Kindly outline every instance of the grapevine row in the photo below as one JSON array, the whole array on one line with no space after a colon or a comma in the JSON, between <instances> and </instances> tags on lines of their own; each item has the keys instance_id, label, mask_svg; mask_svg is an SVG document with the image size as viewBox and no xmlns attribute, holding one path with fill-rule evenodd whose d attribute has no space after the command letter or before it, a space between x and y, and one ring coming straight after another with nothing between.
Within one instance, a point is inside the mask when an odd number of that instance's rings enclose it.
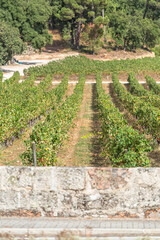
<instances>
[{"instance_id":1,"label":"grapevine row","mask_svg":"<svg viewBox=\"0 0 160 240\"><path fill-rule=\"evenodd\" d=\"M139 96L146 96L150 93L145 89L144 88L138 81L132 73L131 73L128 75L128 79L127 79L129 83L130 91L132 94Z\"/></svg>"},{"instance_id":2,"label":"grapevine row","mask_svg":"<svg viewBox=\"0 0 160 240\"><path fill-rule=\"evenodd\" d=\"M126 90L124 86L120 83L116 74L113 74L112 78L113 82L114 90L120 100L123 104L125 108L129 110L138 120L139 123L145 128L147 132L153 135L157 140L159 143L160 137L160 111L158 108L154 107L149 103L143 100L138 97L134 96Z\"/></svg>"},{"instance_id":3,"label":"grapevine row","mask_svg":"<svg viewBox=\"0 0 160 240\"><path fill-rule=\"evenodd\" d=\"M109 95L107 95L102 87L102 79L100 75L97 75L97 85L96 83L97 93L98 97L97 98L98 107L100 111L102 124L102 131L103 149L103 154L108 157L111 163L114 167L132 167L149 166L150 161L146 155L146 152L151 150L151 147L149 146L149 142L145 139L143 135L139 135L139 132L135 130L130 126L127 125L127 121L123 117L123 116L115 106L112 101Z\"/></svg>"},{"instance_id":4,"label":"grapevine row","mask_svg":"<svg viewBox=\"0 0 160 240\"><path fill-rule=\"evenodd\" d=\"M8 87L13 85L14 84L18 83L20 79L20 74L17 70L16 73L15 71L12 77L8 79L3 82L1 80L0 85L1 87L4 86L2 87L7 86Z\"/></svg>"},{"instance_id":5,"label":"grapevine row","mask_svg":"<svg viewBox=\"0 0 160 240\"><path fill-rule=\"evenodd\" d=\"M0 142L4 142L5 145L8 145L13 142L14 138L18 136L22 130L28 127L28 124L34 122L34 120L38 118L42 115L45 115L47 110L51 109L55 104L61 100L67 88L68 84L68 76L64 76L62 81L56 89L50 89L52 82L52 75L47 75L44 81L43 81L36 87L34 84L35 77L31 75L28 79L21 83L13 84L9 87L3 87L1 96L2 98L0 104ZM8 84L4 82L5 85Z\"/></svg>"},{"instance_id":6,"label":"grapevine row","mask_svg":"<svg viewBox=\"0 0 160 240\"><path fill-rule=\"evenodd\" d=\"M160 97L155 94L154 92L150 91L149 91L145 89L144 88L133 75L134 74L129 74L128 81L130 85L130 92L135 95L141 97L142 100L145 101L146 101L155 107L160 107Z\"/></svg>"},{"instance_id":7,"label":"grapevine row","mask_svg":"<svg viewBox=\"0 0 160 240\"><path fill-rule=\"evenodd\" d=\"M152 78L150 76L146 76L146 81L151 91L152 90L155 94L159 95L157 94L160 94L160 85L156 83L156 81Z\"/></svg>"},{"instance_id":8,"label":"grapevine row","mask_svg":"<svg viewBox=\"0 0 160 240\"><path fill-rule=\"evenodd\" d=\"M63 142L68 136L68 132L73 123L74 118L78 111L83 98L83 92L85 81L85 77L81 76L78 83L75 88L73 94L67 98L65 102L60 106L55 107L54 111L47 116L46 120L37 124L34 128L30 136L29 140L26 141L27 149L21 156L24 164L32 164L32 141L36 142L37 158L37 164L40 166L52 166L55 164L57 156L57 152Z\"/></svg>"},{"instance_id":9,"label":"grapevine row","mask_svg":"<svg viewBox=\"0 0 160 240\"><path fill-rule=\"evenodd\" d=\"M147 71L151 70L155 72L159 72L160 58L156 57L157 58L150 58L138 59L128 60L130 59L124 60L104 61L92 60L83 56L71 56L73 57L68 57L63 60L50 62L50 63L44 66L40 66L32 67L28 69L25 70L25 75L29 75L34 74L37 76L46 76L46 74L59 74L63 75L64 73L71 74L78 74L83 72L87 74L90 74L100 72L104 73L121 72L132 72Z\"/></svg>"}]
</instances>

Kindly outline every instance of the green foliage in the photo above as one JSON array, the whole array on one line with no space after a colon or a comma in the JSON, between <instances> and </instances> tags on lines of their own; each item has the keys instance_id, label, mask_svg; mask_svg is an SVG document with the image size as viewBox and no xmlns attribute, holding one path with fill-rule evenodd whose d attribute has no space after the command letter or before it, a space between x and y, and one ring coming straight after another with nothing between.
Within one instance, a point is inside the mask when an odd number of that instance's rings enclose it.
<instances>
[{"instance_id":1,"label":"green foliage","mask_svg":"<svg viewBox=\"0 0 160 240\"><path fill-rule=\"evenodd\" d=\"M87 58L83 56L78 56L74 57L67 57L67 58L63 60L50 62L48 65L42 66L32 67L28 69L25 70L25 75L35 74L35 76L44 76L48 73L55 74L61 74L65 73L70 74L78 74L81 72L88 74L90 74L100 72L104 73L121 72L134 72L153 71L159 73L160 71L159 67L160 65L160 58L148 58L131 60L127 60L101 61L95 61Z\"/></svg>"},{"instance_id":2,"label":"green foliage","mask_svg":"<svg viewBox=\"0 0 160 240\"><path fill-rule=\"evenodd\" d=\"M154 23L151 19L144 19L142 23L143 24L141 30L142 39L143 45L147 45L146 46L151 48L156 46L155 45L159 42L160 34L160 30L158 25Z\"/></svg>"},{"instance_id":3,"label":"green foliage","mask_svg":"<svg viewBox=\"0 0 160 240\"><path fill-rule=\"evenodd\" d=\"M69 21L70 25L71 39L71 44L77 49L79 48L79 44L80 36L82 25L86 20L85 15L85 11L87 14L87 10L88 4L92 1L88 0L84 1L84 0L79 1L77 0L72 0L70 1L64 0L62 6L60 10L60 20L61 20L63 25L65 25L65 21Z\"/></svg>"},{"instance_id":4,"label":"green foliage","mask_svg":"<svg viewBox=\"0 0 160 240\"><path fill-rule=\"evenodd\" d=\"M143 19L139 16L132 16L127 14L127 12L122 11L118 11L116 14L112 15L111 19L110 24L112 28L112 35L114 40L116 41L117 47L122 46L125 48L131 49L131 50L141 46L154 47L158 41L158 40L160 36L160 31L158 27L152 20L148 19Z\"/></svg>"},{"instance_id":5,"label":"green foliage","mask_svg":"<svg viewBox=\"0 0 160 240\"><path fill-rule=\"evenodd\" d=\"M88 24L102 25L101 29L95 26L94 29L85 28L86 34L85 38L87 44L91 45L91 49L94 51L94 46L100 46L100 42L99 40L100 36L104 31L104 41L106 44L106 38L108 29L112 34L112 36L116 43L116 47L120 47L126 49L131 50L141 46L146 47L153 47L159 42L160 36L159 3L155 0L149 1L149 4L144 0L137 1L133 0L115 0L111 1L107 0L46 0L48 1L42 0L14 0L16 1L8 0L0 0L0 21L4 22L17 29L18 29L22 40L33 45L34 48L41 50L41 48L47 44L52 42L52 38L48 33L48 25L54 29L58 27L61 31L64 39L71 42L71 46L79 50L81 32L83 29L83 25L88 26ZM98 36L97 41L93 40Z\"/></svg>"},{"instance_id":6,"label":"green foliage","mask_svg":"<svg viewBox=\"0 0 160 240\"><path fill-rule=\"evenodd\" d=\"M79 81L74 90L73 94L67 98L65 102L63 102L61 106L56 106L51 114L48 115L45 121L38 123L34 128L31 135L30 134L30 139L26 143L27 147L27 151L23 153L21 157L22 157L23 163L28 165L32 165L33 160L32 159L32 141L35 141L36 145L37 155L37 162L38 166L52 166L56 163L57 152L62 143L66 139L69 128L72 126L74 117L75 117L82 101L83 97L83 93L85 78L82 76ZM61 90L59 89L59 93L64 90L62 85Z\"/></svg>"},{"instance_id":7,"label":"green foliage","mask_svg":"<svg viewBox=\"0 0 160 240\"><path fill-rule=\"evenodd\" d=\"M70 29L69 31L70 27L70 24L67 24L67 25L63 27L62 34L62 36L65 41L69 41L71 37L70 34Z\"/></svg>"},{"instance_id":8,"label":"green foliage","mask_svg":"<svg viewBox=\"0 0 160 240\"><path fill-rule=\"evenodd\" d=\"M29 0L31 1L21 0L22 1L16 0L14 1L10 0L6 1L2 0L0 3L0 21L4 21L8 24L11 25L7 28L12 30L11 26L15 28L14 29L15 35L12 39L16 39L16 35L19 36L18 29L19 31L22 39L30 43L36 48L41 49L44 45L45 47L46 43L51 42L51 38L48 33L48 20L52 13L52 9L48 1L42 0ZM8 35L10 35L10 31L8 31Z\"/></svg>"},{"instance_id":9,"label":"green foliage","mask_svg":"<svg viewBox=\"0 0 160 240\"><path fill-rule=\"evenodd\" d=\"M101 47L103 43L102 43L101 39L103 35L103 29L100 27L102 22L103 22L103 18L101 17L97 18L96 18L94 22L94 25L90 26L91 25L86 25L84 29L83 30L82 37L85 42L88 46L88 49L92 51L94 53L96 53L100 47Z\"/></svg>"},{"instance_id":10,"label":"green foliage","mask_svg":"<svg viewBox=\"0 0 160 240\"><path fill-rule=\"evenodd\" d=\"M128 20L126 15L123 11L119 12L121 11L117 12L113 15L111 16L110 21L110 26L112 30L112 36L113 38L116 42L117 48L119 45L123 45L125 34L126 36L126 26L127 20Z\"/></svg>"},{"instance_id":11,"label":"green foliage","mask_svg":"<svg viewBox=\"0 0 160 240\"><path fill-rule=\"evenodd\" d=\"M93 11L89 11L88 13L88 17L91 18L95 17L95 12Z\"/></svg>"},{"instance_id":12,"label":"green foliage","mask_svg":"<svg viewBox=\"0 0 160 240\"><path fill-rule=\"evenodd\" d=\"M0 71L0 82L2 82L3 78L3 73L4 72Z\"/></svg>"},{"instance_id":13,"label":"green foliage","mask_svg":"<svg viewBox=\"0 0 160 240\"><path fill-rule=\"evenodd\" d=\"M117 70L121 72L145 70L150 70L159 71L160 58L153 59L149 58L136 60L117 61L107 62L94 61L81 56L76 57L69 57L64 60L52 62L45 66L35 67L26 70L26 74L30 75L27 80L19 84L20 75L17 71L12 78L3 82L0 81L0 116L0 142L10 141L13 137L17 137L21 131L28 127L29 122L32 124L40 115L45 115L46 119L41 121L34 127L29 139L26 143L27 151L22 155L23 163L28 165L32 165L32 141L35 141L37 146L37 157L39 166L53 166L56 160L58 151L64 140L68 135L68 131L71 126L79 108L83 97L83 91L85 80L84 74L99 73L109 73ZM109 159L113 166L120 167L130 167L149 166L149 161L145 153L151 150L149 143L139 132L128 126L126 121L112 102L109 96L105 94L102 85L101 76L97 74L97 81L98 105L101 113L103 145L103 153ZM131 91L134 95L127 91L119 81L116 75L113 75L113 81L114 89L118 97L126 109L130 111L138 120L138 123L141 124L146 133L150 133L159 143L160 137L160 123L159 96L155 95L152 91L147 91L140 85L131 73L128 78L131 87ZM68 85L68 74L82 74L73 94L66 98L65 102L60 103L64 95ZM57 74L65 74L62 82L55 89L51 89L52 75ZM34 81L37 75L46 78L38 86L34 86ZM152 90L156 88L155 80L148 78L147 82ZM157 103L157 107L152 106Z\"/></svg>"},{"instance_id":14,"label":"green foliage","mask_svg":"<svg viewBox=\"0 0 160 240\"><path fill-rule=\"evenodd\" d=\"M16 72L14 72L13 76L10 78L6 80L2 83L1 84L1 88L4 88L2 89L1 90L1 94L5 89L5 88L14 86L16 83L17 85L20 79L20 74L17 70Z\"/></svg>"},{"instance_id":15,"label":"green foliage","mask_svg":"<svg viewBox=\"0 0 160 240\"><path fill-rule=\"evenodd\" d=\"M99 109L101 114L102 128L102 136L103 148L104 150L103 155L107 156L114 168L115 167L145 167L149 166L150 161L146 155L146 152L151 151L151 146L150 148L149 143L144 137L144 136L139 134L139 132L128 126L126 121L120 113L119 111L114 105L111 99L104 91L102 87L102 81L100 76L98 74L97 79L97 92L98 96L97 100Z\"/></svg>"},{"instance_id":16,"label":"green foliage","mask_svg":"<svg viewBox=\"0 0 160 240\"><path fill-rule=\"evenodd\" d=\"M89 0L69 0L71 1L65 0L59 2L51 0L51 3L53 7L53 14L52 21L56 22L57 19L57 21L63 30L67 23L69 23L68 25L70 33L71 45L76 48L78 49L79 47L80 34L82 30L82 24L88 24L89 22L93 22L93 19L98 19L102 21L101 13L102 9L106 6L106 1L102 0L93 0L95 1ZM103 18L103 23L107 25L109 20L106 16L104 20ZM95 29L98 30L98 28ZM95 23L98 24L100 23Z\"/></svg>"},{"instance_id":17,"label":"green foliage","mask_svg":"<svg viewBox=\"0 0 160 240\"><path fill-rule=\"evenodd\" d=\"M158 45L159 46L155 46L152 50L155 54L155 56L160 56L160 46Z\"/></svg>"},{"instance_id":18,"label":"green foliage","mask_svg":"<svg viewBox=\"0 0 160 240\"><path fill-rule=\"evenodd\" d=\"M17 28L15 28L5 23L1 23L0 28L0 65L2 65L11 60L13 55L15 54L19 54L23 51L25 47L23 42L20 38L20 34Z\"/></svg>"},{"instance_id":19,"label":"green foliage","mask_svg":"<svg viewBox=\"0 0 160 240\"><path fill-rule=\"evenodd\" d=\"M28 127L29 122L35 122L33 121L42 115L46 115L46 111L50 110L55 104L60 102L67 88L68 82L68 78L69 77L65 76L61 84L55 89L49 90L52 80L52 75L47 75L44 80L38 86L34 86L35 77L36 76L32 75L26 80L20 84L18 82L20 77L18 72L16 72L13 77L0 84L1 93L0 98L0 116L1 114L0 123L0 142L5 142L12 139L12 137L17 137L22 130Z\"/></svg>"},{"instance_id":20,"label":"green foliage","mask_svg":"<svg viewBox=\"0 0 160 240\"><path fill-rule=\"evenodd\" d=\"M148 2L148 6L147 10L146 15L147 18L151 18L151 19L155 20L159 19L160 13L160 4L159 0L151 0L149 1Z\"/></svg>"},{"instance_id":21,"label":"green foliage","mask_svg":"<svg viewBox=\"0 0 160 240\"><path fill-rule=\"evenodd\" d=\"M129 110L133 115L135 115L138 120L138 121L146 131L147 132L151 134L158 142L160 139L160 110L157 108L152 106L151 103L146 101L145 98L142 97L142 98L134 96L125 89L119 81L117 75L113 74L112 81L113 79L114 90L120 100L123 104L125 108Z\"/></svg>"},{"instance_id":22,"label":"green foliage","mask_svg":"<svg viewBox=\"0 0 160 240\"><path fill-rule=\"evenodd\" d=\"M33 47L39 50L48 43L52 43L52 38L48 33L48 25L54 29L58 27L63 34L65 40L70 40L72 47L79 49L80 40L80 36L83 29L82 25L86 25L95 23L95 25L100 25L100 21L103 24L101 29L95 26L93 30L86 27L86 45L90 40L91 49L93 49L94 44L100 47L99 40L95 42L96 36L100 37L102 31L104 32L104 42L106 42L106 35L108 30L112 32L112 36L116 43L116 47L124 47L124 49L132 50L142 46L153 48L159 41L160 37L159 2L156 0L149 1L149 4L144 0L137 1L133 0L115 0L111 1L107 0L46 0L48 1L42 0L14 0L16 1L8 0L0 0L0 21L4 22L17 29L18 29L22 40L33 45Z\"/></svg>"},{"instance_id":23,"label":"green foliage","mask_svg":"<svg viewBox=\"0 0 160 240\"><path fill-rule=\"evenodd\" d=\"M61 12L62 16L61 17L62 20L66 21L70 20L75 17L75 15L72 9L68 8L62 7Z\"/></svg>"},{"instance_id":24,"label":"green foliage","mask_svg":"<svg viewBox=\"0 0 160 240\"><path fill-rule=\"evenodd\" d=\"M152 78L150 76L146 76L146 81L151 91L152 90L155 94L159 95L160 93L160 85L156 83L156 81Z\"/></svg>"},{"instance_id":25,"label":"green foliage","mask_svg":"<svg viewBox=\"0 0 160 240\"><path fill-rule=\"evenodd\" d=\"M128 80L129 84L130 91L131 93L136 95L139 96L143 96L147 95L147 92L149 92L145 89L144 88L138 81L135 77L133 73L130 73L127 80Z\"/></svg>"},{"instance_id":26,"label":"green foliage","mask_svg":"<svg viewBox=\"0 0 160 240\"><path fill-rule=\"evenodd\" d=\"M159 109L160 105L160 97L156 95L153 91L148 91L145 89L144 88L138 81L134 76L133 74L129 74L128 81L130 84L130 89L131 93L133 93L135 95L140 96L142 100L147 102L154 106L154 107L158 107Z\"/></svg>"},{"instance_id":27,"label":"green foliage","mask_svg":"<svg viewBox=\"0 0 160 240\"><path fill-rule=\"evenodd\" d=\"M45 37L41 36L36 36L38 37L34 37L32 40L32 46L37 49L40 49L47 44L46 43Z\"/></svg>"}]
</instances>

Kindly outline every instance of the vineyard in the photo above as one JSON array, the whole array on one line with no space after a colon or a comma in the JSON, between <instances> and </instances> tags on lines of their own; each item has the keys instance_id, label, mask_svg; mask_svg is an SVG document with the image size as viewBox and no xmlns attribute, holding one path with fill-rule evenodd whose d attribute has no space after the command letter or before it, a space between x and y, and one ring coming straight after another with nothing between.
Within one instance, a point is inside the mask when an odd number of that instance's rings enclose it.
<instances>
[{"instance_id":1,"label":"vineyard","mask_svg":"<svg viewBox=\"0 0 160 240\"><path fill-rule=\"evenodd\" d=\"M15 72L12 78L2 82L2 73L0 77L0 144L1 148L0 153L0 165L8 164L13 165L22 165L33 166L33 160L32 143L35 142L36 148L37 166L101 166L124 167L139 167L160 166L160 86L157 82L160 75L160 58L149 58L134 60L126 60L105 62L99 61L94 61L82 56L76 57L69 57L64 60L49 63L48 65L39 67L31 67L25 71L25 80L20 81L20 76L18 72ZM145 84L140 84L141 80Z\"/></svg>"}]
</instances>

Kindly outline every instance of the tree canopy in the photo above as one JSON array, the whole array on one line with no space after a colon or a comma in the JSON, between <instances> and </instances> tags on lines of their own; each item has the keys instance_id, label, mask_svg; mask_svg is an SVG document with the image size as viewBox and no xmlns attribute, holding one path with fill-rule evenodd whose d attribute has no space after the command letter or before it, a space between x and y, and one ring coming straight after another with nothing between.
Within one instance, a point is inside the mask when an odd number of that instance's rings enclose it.
<instances>
[{"instance_id":1,"label":"tree canopy","mask_svg":"<svg viewBox=\"0 0 160 240\"><path fill-rule=\"evenodd\" d=\"M41 49L46 43L51 41L51 36L49 36L48 31L48 21L50 17L52 14L52 8L49 3L49 1L41 0L7 0L1 0L0 3L0 21L8 23L12 27L14 27L18 29L22 40L31 44L37 49Z\"/></svg>"},{"instance_id":2,"label":"tree canopy","mask_svg":"<svg viewBox=\"0 0 160 240\"><path fill-rule=\"evenodd\" d=\"M62 31L67 32L66 27L68 31L68 35L70 35L71 45L77 49L79 48L79 43L80 35L83 30L92 32L87 25L94 22L96 18L103 17L103 21L101 22L103 25L104 34L106 34L106 28L111 30L112 37L115 41L117 47L122 46L125 48L132 49L143 46L149 47L153 47L158 41L160 36L160 32L159 28L160 24L160 0L93 0L53 0L49 0L53 8L52 20L54 25L58 23ZM81 28L84 24L85 28ZM106 42L106 37L104 39Z\"/></svg>"},{"instance_id":3,"label":"tree canopy","mask_svg":"<svg viewBox=\"0 0 160 240\"><path fill-rule=\"evenodd\" d=\"M160 0L79 0L0 0L0 20L1 38L0 46L3 46L4 42L5 41L5 48L1 50L1 57L3 54L3 62L7 61L13 55L8 51L4 56L4 49L7 49L9 39L14 36L15 47L19 44L19 48L12 49L11 53L19 53L23 50L22 41L32 45L35 49L40 49L48 43L52 43L52 38L48 33L48 28L59 28L64 38L70 41L71 46L76 49L79 49L81 35L85 38L86 44L90 45L92 50L94 51L96 45L99 45L103 34L104 36L104 44L107 44L107 32L109 32L117 48L119 47L130 50L140 47L153 47L159 42L160 36ZM4 36L8 34L6 40ZM6 30L8 27L8 33Z\"/></svg>"},{"instance_id":4,"label":"tree canopy","mask_svg":"<svg viewBox=\"0 0 160 240\"><path fill-rule=\"evenodd\" d=\"M5 23L1 23L0 28L0 64L4 64L10 60L14 54L19 54L24 50L25 46L23 42L19 36L20 36L20 34L17 28L11 26Z\"/></svg>"}]
</instances>

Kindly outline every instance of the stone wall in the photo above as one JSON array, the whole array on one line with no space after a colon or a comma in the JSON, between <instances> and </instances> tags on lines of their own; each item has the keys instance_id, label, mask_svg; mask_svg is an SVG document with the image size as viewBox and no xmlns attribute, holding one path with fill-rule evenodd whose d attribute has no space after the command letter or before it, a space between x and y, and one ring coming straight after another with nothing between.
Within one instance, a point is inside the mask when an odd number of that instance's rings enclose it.
<instances>
[{"instance_id":1,"label":"stone wall","mask_svg":"<svg viewBox=\"0 0 160 240\"><path fill-rule=\"evenodd\" d=\"M0 216L42 216L65 217L94 217L117 218L160 218L160 168L137 168L127 169L105 168L79 168L73 167L69 168L61 167L47 167L43 168L25 167L0 167Z\"/></svg>"}]
</instances>

